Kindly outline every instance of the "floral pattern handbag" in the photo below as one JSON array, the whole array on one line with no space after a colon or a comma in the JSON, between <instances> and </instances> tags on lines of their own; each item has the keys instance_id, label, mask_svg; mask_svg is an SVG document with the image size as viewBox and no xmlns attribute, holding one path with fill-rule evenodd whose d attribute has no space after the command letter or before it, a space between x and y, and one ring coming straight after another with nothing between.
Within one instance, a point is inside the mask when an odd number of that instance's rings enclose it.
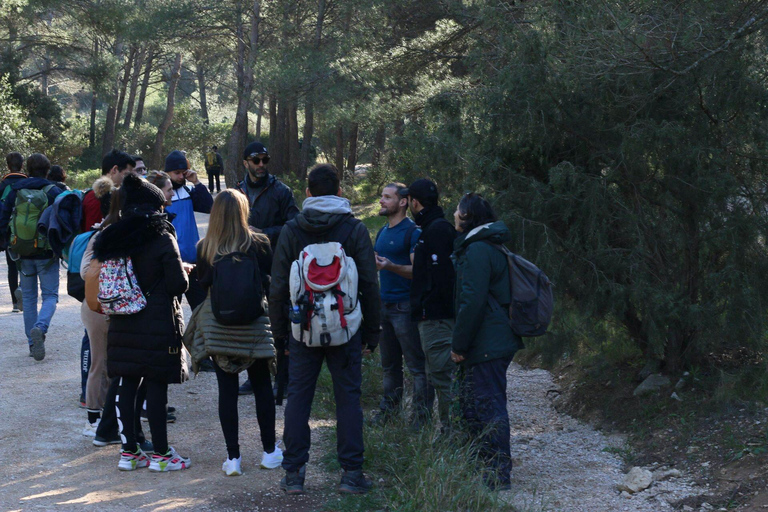
<instances>
[{"instance_id":1,"label":"floral pattern handbag","mask_svg":"<svg viewBox=\"0 0 768 512\"><path fill-rule=\"evenodd\" d=\"M139 285L134 272L131 257L106 260L102 263L99 275L99 287L98 300L102 307L103 312L108 315L128 315L138 313L146 307L147 301Z\"/></svg>"}]
</instances>

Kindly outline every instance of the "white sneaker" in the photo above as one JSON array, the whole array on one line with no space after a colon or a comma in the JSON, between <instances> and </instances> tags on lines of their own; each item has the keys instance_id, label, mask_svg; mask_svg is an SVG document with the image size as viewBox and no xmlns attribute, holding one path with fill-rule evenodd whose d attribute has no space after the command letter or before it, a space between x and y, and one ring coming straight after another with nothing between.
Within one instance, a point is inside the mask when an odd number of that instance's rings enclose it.
<instances>
[{"instance_id":1,"label":"white sneaker","mask_svg":"<svg viewBox=\"0 0 768 512\"><path fill-rule=\"evenodd\" d=\"M87 422L85 427L82 432L82 435L88 437L95 437L96 435L96 431L100 420L97 420L97 421L93 423Z\"/></svg>"},{"instance_id":2,"label":"white sneaker","mask_svg":"<svg viewBox=\"0 0 768 512\"><path fill-rule=\"evenodd\" d=\"M149 470L155 472L164 472L188 469L191 465L191 460L188 458L184 458L177 453L174 448L169 446L168 454L160 454L156 452L151 456L151 461L149 466Z\"/></svg>"},{"instance_id":3,"label":"white sneaker","mask_svg":"<svg viewBox=\"0 0 768 512\"><path fill-rule=\"evenodd\" d=\"M274 469L280 467L283 460L283 453L280 447L281 441L277 441L275 444L275 450L271 453L262 452L263 454L260 466L265 469Z\"/></svg>"},{"instance_id":4,"label":"white sneaker","mask_svg":"<svg viewBox=\"0 0 768 512\"><path fill-rule=\"evenodd\" d=\"M241 457L234 459L227 459L222 465L222 471L228 476L242 476L241 463Z\"/></svg>"},{"instance_id":5,"label":"white sneaker","mask_svg":"<svg viewBox=\"0 0 768 512\"><path fill-rule=\"evenodd\" d=\"M150 464L150 458L139 448L138 453L134 453L122 451L118 466L118 469L122 471L131 471L142 468L148 467Z\"/></svg>"}]
</instances>

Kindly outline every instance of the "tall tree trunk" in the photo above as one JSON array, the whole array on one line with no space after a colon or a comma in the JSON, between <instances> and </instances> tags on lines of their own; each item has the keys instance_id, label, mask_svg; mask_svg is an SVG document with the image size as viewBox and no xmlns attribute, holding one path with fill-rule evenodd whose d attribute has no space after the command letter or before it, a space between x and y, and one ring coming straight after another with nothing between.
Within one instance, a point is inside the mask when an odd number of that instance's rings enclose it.
<instances>
[{"instance_id":1,"label":"tall tree trunk","mask_svg":"<svg viewBox=\"0 0 768 512\"><path fill-rule=\"evenodd\" d=\"M196 65L198 88L200 99L201 115L205 124L209 124L209 115L207 103L205 76L204 68L202 63L202 59L200 55L196 55Z\"/></svg>"},{"instance_id":2,"label":"tall tree trunk","mask_svg":"<svg viewBox=\"0 0 768 512\"><path fill-rule=\"evenodd\" d=\"M379 167L382 163L386 141L386 128L383 123L378 126L376 131L374 141L374 145L372 157L372 167Z\"/></svg>"},{"instance_id":3,"label":"tall tree trunk","mask_svg":"<svg viewBox=\"0 0 768 512\"><path fill-rule=\"evenodd\" d=\"M102 140L102 155L106 155L114 147L115 133L116 107L114 103L110 102L107 109L105 124ZM116 97L113 97L113 102L116 101Z\"/></svg>"},{"instance_id":4,"label":"tall tree trunk","mask_svg":"<svg viewBox=\"0 0 768 512\"><path fill-rule=\"evenodd\" d=\"M335 160L335 166L339 175L339 180L343 182L344 166L344 132L342 123L338 123L336 130Z\"/></svg>"},{"instance_id":5,"label":"tall tree trunk","mask_svg":"<svg viewBox=\"0 0 768 512\"><path fill-rule=\"evenodd\" d=\"M181 74L181 67L182 57L181 53L177 53L176 56L170 79L167 100L167 105L165 115L158 129L153 148L151 163L152 168L161 168L163 161L163 147L165 135L173 120L175 103L175 94Z\"/></svg>"},{"instance_id":6,"label":"tall tree trunk","mask_svg":"<svg viewBox=\"0 0 768 512\"><path fill-rule=\"evenodd\" d=\"M278 98L277 107L277 119L275 132L270 134L270 155L272 159L270 167L275 173L287 173L289 163L287 138L288 112L289 108L284 96L282 95Z\"/></svg>"},{"instance_id":7,"label":"tall tree trunk","mask_svg":"<svg viewBox=\"0 0 768 512\"><path fill-rule=\"evenodd\" d=\"M149 48L142 83L140 90L138 103L134 125L137 126L142 122L145 101L154 59L156 54L154 48Z\"/></svg>"},{"instance_id":8,"label":"tall tree trunk","mask_svg":"<svg viewBox=\"0 0 768 512\"><path fill-rule=\"evenodd\" d=\"M51 66L51 60L49 55L49 51L47 48L43 57L43 68L41 76L41 91L44 96L49 96L49 78Z\"/></svg>"},{"instance_id":9,"label":"tall tree trunk","mask_svg":"<svg viewBox=\"0 0 768 512\"><path fill-rule=\"evenodd\" d=\"M133 68L127 105L123 123L123 129L129 129L130 127L135 103L138 90L139 79L141 75L141 70L147 53L146 49L141 49L138 53L135 59Z\"/></svg>"},{"instance_id":10,"label":"tall tree trunk","mask_svg":"<svg viewBox=\"0 0 768 512\"><path fill-rule=\"evenodd\" d=\"M264 103L264 93L262 92L260 96L256 126L256 138L259 139L261 138L261 131L263 115Z\"/></svg>"},{"instance_id":11,"label":"tall tree trunk","mask_svg":"<svg viewBox=\"0 0 768 512\"><path fill-rule=\"evenodd\" d=\"M355 169L357 161L357 149L358 143L359 125L356 121L352 126L349 136L349 152L347 162L347 169L352 177L354 178L355 174Z\"/></svg>"},{"instance_id":12,"label":"tall tree trunk","mask_svg":"<svg viewBox=\"0 0 768 512\"><path fill-rule=\"evenodd\" d=\"M92 92L91 101L90 121L89 126L89 148L93 148L95 145L96 118L97 96L95 92Z\"/></svg>"},{"instance_id":13,"label":"tall tree trunk","mask_svg":"<svg viewBox=\"0 0 768 512\"><path fill-rule=\"evenodd\" d=\"M270 126L269 130L270 142L270 147L272 144L272 140L277 130L277 98L275 94L270 94L269 99L269 120Z\"/></svg>"},{"instance_id":14,"label":"tall tree trunk","mask_svg":"<svg viewBox=\"0 0 768 512\"><path fill-rule=\"evenodd\" d=\"M305 108L305 123L303 132L300 162L298 175L303 180L306 176L307 170L310 164L310 153L314 129L314 102L315 98L314 91L314 84L309 89L306 99ZM314 46L316 50L320 50L322 42L322 34L325 14L326 0L318 0L318 10L315 29L315 39Z\"/></svg>"},{"instance_id":15,"label":"tall tree trunk","mask_svg":"<svg viewBox=\"0 0 768 512\"><path fill-rule=\"evenodd\" d=\"M287 139L288 139L288 169L292 175L297 176L301 174L299 169L301 152L299 144L299 134L297 114L298 106L295 100L289 103Z\"/></svg>"},{"instance_id":16,"label":"tall tree trunk","mask_svg":"<svg viewBox=\"0 0 768 512\"><path fill-rule=\"evenodd\" d=\"M238 1L237 6L237 16L238 20L237 29L238 43L237 64L236 68L238 87L238 104L231 136L228 145L228 157L225 170L225 179L227 187L233 187L243 173L240 156L245 147L247 140L248 116L253 86L253 71L258 51L260 12L260 2L255 0L250 11L250 26L249 47L246 53L246 43L244 39L244 27L241 14L243 10L242 2Z\"/></svg>"},{"instance_id":17,"label":"tall tree trunk","mask_svg":"<svg viewBox=\"0 0 768 512\"><path fill-rule=\"evenodd\" d=\"M120 84L120 91L116 111L116 120L119 119L122 113L128 87L128 84L131 80L131 72L138 50L135 45L131 47L128 59L123 70L123 73Z\"/></svg>"}]
</instances>

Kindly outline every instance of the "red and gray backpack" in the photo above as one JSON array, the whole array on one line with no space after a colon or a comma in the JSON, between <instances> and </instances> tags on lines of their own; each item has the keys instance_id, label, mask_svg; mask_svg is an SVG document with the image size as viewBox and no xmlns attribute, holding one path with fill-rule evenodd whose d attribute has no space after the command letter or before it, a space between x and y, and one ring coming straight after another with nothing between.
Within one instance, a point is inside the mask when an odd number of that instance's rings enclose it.
<instances>
[{"instance_id":1,"label":"red and gray backpack","mask_svg":"<svg viewBox=\"0 0 768 512\"><path fill-rule=\"evenodd\" d=\"M304 246L291 266L289 285L291 304L292 335L310 347L325 347L345 344L359 329L362 317L358 296L358 274L356 265L353 259L346 255L342 245L350 235L355 226L354 219L351 217L341 223L329 241L317 243L309 243L307 234L298 229L292 228L299 240Z\"/></svg>"}]
</instances>

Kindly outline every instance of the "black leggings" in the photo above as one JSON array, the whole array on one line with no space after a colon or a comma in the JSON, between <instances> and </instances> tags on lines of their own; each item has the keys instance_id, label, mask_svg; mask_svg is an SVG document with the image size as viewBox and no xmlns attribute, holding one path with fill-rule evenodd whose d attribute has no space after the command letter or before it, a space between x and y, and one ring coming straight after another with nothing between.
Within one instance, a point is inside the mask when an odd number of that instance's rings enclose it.
<instances>
[{"instance_id":1,"label":"black leggings","mask_svg":"<svg viewBox=\"0 0 768 512\"><path fill-rule=\"evenodd\" d=\"M13 305L16 305L16 301L15 292L19 285L19 276L17 267L16 262L12 260L9 252L6 248L5 255L6 253L6 260L8 267L8 281Z\"/></svg>"},{"instance_id":2,"label":"black leggings","mask_svg":"<svg viewBox=\"0 0 768 512\"><path fill-rule=\"evenodd\" d=\"M137 439L135 425L137 411L141 411L141 404L137 402L137 391L142 381L140 377L120 377L118 392L115 404L123 450L133 452L137 451ZM146 380L146 387L147 415L155 453L164 454L168 452L167 429L167 397L168 383Z\"/></svg>"},{"instance_id":3,"label":"black leggings","mask_svg":"<svg viewBox=\"0 0 768 512\"><path fill-rule=\"evenodd\" d=\"M275 431L275 406L271 383L269 367L269 359L258 359L246 370L254 390L257 417L263 449L266 453L272 453L275 449L276 436ZM238 392L239 384L238 375L223 371L214 361L214 366L218 382L219 396L218 408L220 421L225 439L229 459L240 458L238 435Z\"/></svg>"}]
</instances>

